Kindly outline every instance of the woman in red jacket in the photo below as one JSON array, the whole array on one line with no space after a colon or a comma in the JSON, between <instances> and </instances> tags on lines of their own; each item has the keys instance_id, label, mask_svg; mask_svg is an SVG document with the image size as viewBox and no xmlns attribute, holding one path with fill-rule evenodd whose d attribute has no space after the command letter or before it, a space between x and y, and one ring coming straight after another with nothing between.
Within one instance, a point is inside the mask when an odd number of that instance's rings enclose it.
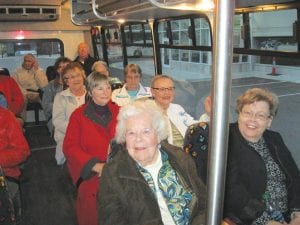
<instances>
[{"instance_id":1,"label":"woman in red jacket","mask_svg":"<svg viewBox=\"0 0 300 225\"><path fill-rule=\"evenodd\" d=\"M103 167L106 161L108 153L108 146L115 133L116 119L120 108L115 104L111 102L111 87L107 77L97 72L94 72L87 77L87 87L88 95L92 98L86 104L75 110L71 116L64 141L63 150L66 158L69 171L72 177L73 182L77 187L77 195L76 208L78 225L97 225L96 194L98 190L98 179L101 175Z\"/></svg>"},{"instance_id":2,"label":"woman in red jacket","mask_svg":"<svg viewBox=\"0 0 300 225\"><path fill-rule=\"evenodd\" d=\"M0 92L2 92L5 97L7 101L8 109L12 112L17 116L20 115L24 107L24 98L22 93L18 85L14 79L6 75L4 75L2 70L0 68Z\"/></svg>"},{"instance_id":3,"label":"woman in red jacket","mask_svg":"<svg viewBox=\"0 0 300 225\"><path fill-rule=\"evenodd\" d=\"M9 192L13 200L14 205L15 209L14 210L17 222L18 220L19 222L21 209L20 202L20 197L18 181L21 174L19 167L20 164L25 161L30 154L29 147L25 138L23 135L22 129L19 123L15 117L12 112L0 106L0 166L1 166L6 179L8 183Z\"/></svg>"}]
</instances>

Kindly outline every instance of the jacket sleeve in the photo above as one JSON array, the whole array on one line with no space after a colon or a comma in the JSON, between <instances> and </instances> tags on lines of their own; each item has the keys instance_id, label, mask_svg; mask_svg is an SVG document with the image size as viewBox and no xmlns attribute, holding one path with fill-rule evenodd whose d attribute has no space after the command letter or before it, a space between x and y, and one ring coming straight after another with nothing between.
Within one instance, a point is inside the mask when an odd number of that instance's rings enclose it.
<instances>
[{"instance_id":1,"label":"jacket sleeve","mask_svg":"<svg viewBox=\"0 0 300 225\"><path fill-rule=\"evenodd\" d=\"M276 132L272 132L271 135L273 136L272 141L271 143L275 143L275 148L277 149L277 153L276 155L280 164L282 169L283 169L286 174L287 178L290 182L287 186L288 190L288 206L291 211L295 210L299 211L300 209L300 173L296 163L295 162L290 152L284 142L280 134Z\"/></svg>"},{"instance_id":2,"label":"jacket sleeve","mask_svg":"<svg viewBox=\"0 0 300 225\"><path fill-rule=\"evenodd\" d=\"M96 157L90 154L84 150L84 147L81 141L82 139L82 135L86 135L88 131L82 129L82 123L85 123L81 116L81 111L75 110L71 116L64 140L63 147L63 151L67 160L68 166L74 183L76 183L81 176L86 166L92 167L91 163L95 163L99 161Z\"/></svg>"},{"instance_id":3,"label":"jacket sleeve","mask_svg":"<svg viewBox=\"0 0 300 225\"><path fill-rule=\"evenodd\" d=\"M46 75L44 71L40 68L39 67L35 73L36 76L35 77L37 84L37 85L40 89L44 87L48 84L48 80Z\"/></svg>"},{"instance_id":4,"label":"jacket sleeve","mask_svg":"<svg viewBox=\"0 0 300 225\"><path fill-rule=\"evenodd\" d=\"M196 184L195 187L197 187L197 190L193 190L196 191L198 194L198 205L197 209L195 213L195 217L193 219L192 225L204 225L205 223L205 213L206 209L207 193L206 187L203 181L201 180L196 171L196 167L193 161L190 157L186 157L188 158L187 163L190 179Z\"/></svg>"},{"instance_id":5,"label":"jacket sleeve","mask_svg":"<svg viewBox=\"0 0 300 225\"><path fill-rule=\"evenodd\" d=\"M190 114L188 114L182 106L178 105L179 116L183 121L184 123L187 127L195 123L199 122L199 121L194 119Z\"/></svg>"},{"instance_id":6,"label":"jacket sleeve","mask_svg":"<svg viewBox=\"0 0 300 225\"><path fill-rule=\"evenodd\" d=\"M9 109L15 114L20 114L22 111L24 107L24 98L20 88L19 87L19 86L14 79L10 79L10 86L12 95L11 98L11 104L9 105Z\"/></svg>"},{"instance_id":7,"label":"jacket sleeve","mask_svg":"<svg viewBox=\"0 0 300 225\"><path fill-rule=\"evenodd\" d=\"M257 218L264 212L265 206L263 202L256 199L252 197L245 186L240 182L239 169L239 164L238 159L231 155L229 155L227 168L226 175L226 187L224 204L225 210L225 217L229 217L232 220L238 224L251 224L251 222Z\"/></svg>"},{"instance_id":8,"label":"jacket sleeve","mask_svg":"<svg viewBox=\"0 0 300 225\"><path fill-rule=\"evenodd\" d=\"M242 224L251 224L253 220L259 217L263 212L265 208L265 204L261 201L253 197L252 196L244 184L241 179L241 161L241 157L244 157L244 153L240 151L242 151L243 147L239 141L239 137L237 134L238 130L237 126L234 127L230 126L229 133L228 157L227 160L226 183L224 205L224 211L225 217L228 217L239 225L238 220Z\"/></svg>"},{"instance_id":9,"label":"jacket sleeve","mask_svg":"<svg viewBox=\"0 0 300 225\"><path fill-rule=\"evenodd\" d=\"M53 115L52 113L53 119L52 117L54 128L55 126L55 130L59 130L61 132L65 134L67 127L68 123L68 119L66 113L66 101L64 101L64 97L57 93L54 99L53 108Z\"/></svg>"},{"instance_id":10,"label":"jacket sleeve","mask_svg":"<svg viewBox=\"0 0 300 225\"><path fill-rule=\"evenodd\" d=\"M52 116L53 106L53 100L54 102L53 94L51 90L51 87L52 86L48 85L47 86L43 88L43 92L42 105L44 112L45 115L48 121L51 116Z\"/></svg>"},{"instance_id":11,"label":"jacket sleeve","mask_svg":"<svg viewBox=\"0 0 300 225\"><path fill-rule=\"evenodd\" d=\"M14 167L26 160L26 159L30 154L30 152L28 144L23 134L21 127L19 123L11 112L10 111L7 115L6 121L1 129L5 128L7 139L7 143L6 147L1 149L0 152L0 164L2 168L5 168Z\"/></svg>"},{"instance_id":12,"label":"jacket sleeve","mask_svg":"<svg viewBox=\"0 0 300 225\"><path fill-rule=\"evenodd\" d=\"M21 72L17 69L12 77L16 82L18 86L21 91L21 92L24 97L27 93L26 89L22 87L21 82L21 78L20 80L21 74Z\"/></svg>"},{"instance_id":13,"label":"jacket sleeve","mask_svg":"<svg viewBox=\"0 0 300 225\"><path fill-rule=\"evenodd\" d=\"M115 224L122 225L126 225L128 224L124 218L126 214L126 210L123 207L124 204L121 203L121 197L120 193L117 192L118 185L114 184L113 179L114 174L110 174L109 170L106 169L106 165L104 167L101 178L100 179L100 186L99 191L97 197L98 215L99 215L98 223L102 225L110 225Z\"/></svg>"}]
</instances>

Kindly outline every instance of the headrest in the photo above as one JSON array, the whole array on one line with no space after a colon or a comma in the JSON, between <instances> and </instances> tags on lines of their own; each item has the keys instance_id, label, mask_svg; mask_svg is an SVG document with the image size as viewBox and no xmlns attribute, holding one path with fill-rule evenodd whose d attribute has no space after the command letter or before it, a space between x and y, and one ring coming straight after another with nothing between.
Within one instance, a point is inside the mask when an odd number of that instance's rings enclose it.
<instances>
[{"instance_id":1,"label":"headrest","mask_svg":"<svg viewBox=\"0 0 300 225\"><path fill-rule=\"evenodd\" d=\"M9 70L6 68L1 68L0 66L0 73L1 75L5 75L10 76Z\"/></svg>"}]
</instances>

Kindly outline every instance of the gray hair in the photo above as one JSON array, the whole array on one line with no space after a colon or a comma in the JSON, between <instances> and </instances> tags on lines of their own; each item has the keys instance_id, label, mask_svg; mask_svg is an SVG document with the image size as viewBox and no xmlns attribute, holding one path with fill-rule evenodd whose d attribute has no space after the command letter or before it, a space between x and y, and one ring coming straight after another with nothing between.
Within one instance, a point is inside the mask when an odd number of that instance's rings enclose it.
<instances>
[{"instance_id":1,"label":"gray hair","mask_svg":"<svg viewBox=\"0 0 300 225\"><path fill-rule=\"evenodd\" d=\"M125 79L129 71L134 72L132 73L136 73L140 75L140 79L142 76L142 71L139 65L137 64L128 64L124 69L124 73Z\"/></svg>"},{"instance_id":2,"label":"gray hair","mask_svg":"<svg viewBox=\"0 0 300 225\"><path fill-rule=\"evenodd\" d=\"M247 90L244 93L238 97L236 109L237 113L240 113L245 105L247 105L251 104L255 102L262 101L266 102L269 106L269 109L270 115L274 117L277 113L279 104L279 100L277 96L274 93L262 88L252 88Z\"/></svg>"},{"instance_id":3,"label":"gray hair","mask_svg":"<svg viewBox=\"0 0 300 225\"><path fill-rule=\"evenodd\" d=\"M99 65L101 65L105 67L108 72L109 70L109 69L106 62L104 61L99 60L99 61L94 62L94 64L93 64L91 69L93 70L91 71L95 71L95 68Z\"/></svg>"},{"instance_id":4,"label":"gray hair","mask_svg":"<svg viewBox=\"0 0 300 225\"><path fill-rule=\"evenodd\" d=\"M109 82L108 77L96 71L93 71L86 79L86 85L87 91L89 96L92 96L92 90L98 86L103 83L107 83L110 86Z\"/></svg>"},{"instance_id":5,"label":"gray hair","mask_svg":"<svg viewBox=\"0 0 300 225\"><path fill-rule=\"evenodd\" d=\"M121 144L125 143L126 137L126 120L129 118L134 117L138 115L147 115L151 118L152 126L157 134L160 142L168 137L169 130L168 132L168 123L167 118L160 107L156 105L154 101L150 99L146 99L146 100L142 98L137 100L133 101L126 105L121 108L118 117L118 122L116 128L116 134L115 136L116 142Z\"/></svg>"},{"instance_id":6,"label":"gray hair","mask_svg":"<svg viewBox=\"0 0 300 225\"><path fill-rule=\"evenodd\" d=\"M151 81L151 88L154 88L157 81L161 79L168 79L172 81L174 85L174 79L171 77L167 75L162 74L158 74L156 75L155 75Z\"/></svg>"}]
</instances>

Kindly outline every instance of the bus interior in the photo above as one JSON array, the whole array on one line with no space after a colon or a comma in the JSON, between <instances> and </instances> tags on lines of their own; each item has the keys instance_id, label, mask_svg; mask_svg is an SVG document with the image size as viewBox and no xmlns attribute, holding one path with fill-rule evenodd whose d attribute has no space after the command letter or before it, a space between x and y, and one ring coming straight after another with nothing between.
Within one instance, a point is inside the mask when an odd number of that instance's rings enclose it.
<instances>
[{"instance_id":1,"label":"bus interior","mask_svg":"<svg viewBox=\"0 0 300 225\"><path fill-rule=\"evenodd\" d=\"M110 0L25 0L21 1L9 0L1 0L0 5L0 67L6 67L12 75L14 70L22 64L23 56L30 53L36 56L40 66L45 70L54 63L59 56L66 56L73 60L77 54L77 46L81 41L89 44L92 55L97 59L107 62L111 74L123 81L123 68L132 62L141 66L143 72L142 83L149 87L152 78L157 74L168 74L175 80L176 93L175 102L183 106L189 114L197 118L204 112L203 104L205 97L211 93L213 98L213 117L210 146L214 161L210 163L209 175L216 177L208 182L209 197L207 225L220 224L222 196L224 181L224 169L226 162L226 151L219 146L226 146L227 142L228 123L236 120L235 101L240 94L251 87L265 87L278 95L280 102L279 112L271 128L281 133L299 168L300 166L299 140L300 88L300 2L296 0L168 0L124 0L120 1ZM22 225L71 225L76 224L74 209L75 190L65 168L57 166L54 158L55 142L47 130L42 108L28 111L28 119L25 124L24 129L32 154L23 166L23 175L21 181L23 216Z\"/></svg>"}]
</instances>

